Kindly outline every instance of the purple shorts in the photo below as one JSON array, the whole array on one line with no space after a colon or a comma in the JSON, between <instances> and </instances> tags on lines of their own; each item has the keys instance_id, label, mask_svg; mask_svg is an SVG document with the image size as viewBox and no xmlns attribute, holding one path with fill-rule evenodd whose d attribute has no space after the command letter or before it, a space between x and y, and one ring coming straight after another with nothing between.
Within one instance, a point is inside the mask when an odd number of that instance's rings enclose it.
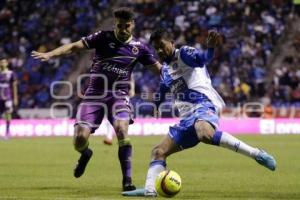
<instances>
[{"instance_id":1,"label":"purple shorts","mask_svg":"<svg viewBox=\"0 0 300 200\"><path fill-rule=\"evenodd\" d=\"M132 116L132 108L129 102L129 97L127 96L119 97L109 96L98 100L83 100L79 106L76 116L76 120L75 125L79 124L83 124L88 126L93 134L98 127L99 127L105 115L106 115L109 121L113 125L114 120L128 120L131 125L133 123Z\"/></svg>"}]
</instances>

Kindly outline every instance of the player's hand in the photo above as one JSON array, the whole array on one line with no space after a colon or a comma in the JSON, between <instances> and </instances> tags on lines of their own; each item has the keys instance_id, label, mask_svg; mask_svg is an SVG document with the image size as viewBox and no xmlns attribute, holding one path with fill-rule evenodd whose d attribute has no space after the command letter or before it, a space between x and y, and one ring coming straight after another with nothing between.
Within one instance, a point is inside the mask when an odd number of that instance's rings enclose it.
<instances>
[{"instance_id":1,"label":"player's hand","mask_svg":"<svg viewBox=\"0 0 300 200\"><path fill-rule=\"evenodd\" d=\"M215 30L211 30L210 32L209 30L208 36L206 40L206 44L208 48L213 48L217 46L221 43L222 39L222 36L216 31Z\"/></svg>"},{"instance_id":2,"label":"player's hand","mask_svg":"<svg viewBox=\"0 0 300 200\"><path fill-rule=\"evenodd\" d=\"M31 55L34 59L38 59L42 61L48 61L51 57L49 53L41 53L36 51L32 51L31 54Z\"/></svg>"}]
</instances>

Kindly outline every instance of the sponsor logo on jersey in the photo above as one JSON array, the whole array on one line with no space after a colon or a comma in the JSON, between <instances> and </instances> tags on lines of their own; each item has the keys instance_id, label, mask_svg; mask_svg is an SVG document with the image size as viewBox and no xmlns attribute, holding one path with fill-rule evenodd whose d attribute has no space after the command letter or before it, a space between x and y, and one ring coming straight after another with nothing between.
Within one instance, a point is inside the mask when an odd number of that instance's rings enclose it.
<instances>
[{"instance_id":1,"label":"sponsor logo on jersey","mask_svg":"<svg viewBox=\"0 0 300 200\"><path fill-rule=\"evenodd\" d=\"M142 44L141 43L140 41L130 41L129 44L132 45L138 46Z\"/></svg>"},{"instance_id":2,"label":"sponsor logo on jersey","mask_svg":"<svg viewBox=\"0 0 300 200\"><path fill-rule=\"evenodd\" d=\"M122 69L117 66L117 64L113 64L108 62L105 62L101 64L103 65L102 69L104 71L106 71L115 73L119 75L126 76L128 75L129 71Z\"/></svg>"},{"instance_id":3,"label":"sponsor logo on jersey","mask_svg":"<svg viewBox=\"0 0 300 200\"><path fill-rule=\"evenodd\" d=\"M181 92L188 88L186 83L184 79L183 78L179 78L179 79L174 80L171 85L171 92L175 94L176 93Z\"/></svg>"},{"instance_id":4,"label":"sponsor logo on jersey","mask_svg":"<svg viewBox=\"0 0 300 200\"><path fill-rule=\"evenodd\" d=\"M133 46L132 51L133 54L136 55L139 53L139 49L135 46Z\"/></svg>"}]
</instances>

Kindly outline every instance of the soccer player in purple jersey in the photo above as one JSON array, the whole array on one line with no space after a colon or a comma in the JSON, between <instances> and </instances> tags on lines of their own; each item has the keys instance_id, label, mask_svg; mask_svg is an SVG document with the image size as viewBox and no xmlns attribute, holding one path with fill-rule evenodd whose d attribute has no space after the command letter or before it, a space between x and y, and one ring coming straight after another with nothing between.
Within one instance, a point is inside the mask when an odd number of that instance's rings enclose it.
<instances>
[{"instance_id":1,"label":"soccer player in purple jersey","mask_svg":"<svg viewBox=\"0 0 300 200\"><path fill-rule=\"evenodd\" d=\"M113 126L117 136L119 147L118 155L123 176L122 185L124 191L129 191L136 188L132 183L131 172L131 165L132 147L127 136L129 123L132 123L128 95L131 73L136 63L138 62L148 67L154 71L159 72L161 66L146 45L132 37L132 33L134 28L134 13L130 8L122 7L114 11L114 23L115 27L113 31L99 31L81 39L76 42L62 46L49 52L43 53L33 51L32 56L43 61L47 61L51 58L70 54L85 49L95 49L95 54L90 74L90 80L82 102L79 107L76 119L74 135L74 145L76 150L81 153L80 157L74 171L74 176L79 177L84 173L85 168L93 153L89 146L88 138L100 124L106 111L108 119Z\"/></svg>"},{"instance_id":2,"label":"soccer player in purple jersey","mask_svg":"<svg viewBox=\"0 0 300 200\"><path fill-rule=\"evenodd\" d=\"M10 127L10 123L12 116L13 109L13 105L16 106L18 105L17 83L17 79L16 76L13 71L9 70L8 67L9 63L7 59L4 59L0 60L0 115L4 114L4 118L6 121L6 132L3 139L7 139L9 136Z\"/></svg>"}]
</instances>

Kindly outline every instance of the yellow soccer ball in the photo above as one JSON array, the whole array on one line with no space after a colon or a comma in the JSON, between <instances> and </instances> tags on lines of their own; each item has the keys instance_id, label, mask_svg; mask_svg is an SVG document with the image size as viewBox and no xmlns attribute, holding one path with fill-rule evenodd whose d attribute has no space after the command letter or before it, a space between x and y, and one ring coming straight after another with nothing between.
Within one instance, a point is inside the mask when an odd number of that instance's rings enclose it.
<instances>
[{"instance_id":1,"label":"yellow soccer ball","mask_svg":"<svg viewBox=\"0 0 300 200\"><path fill-rule=\"evenodd\" d=\"M156 180L155 185L156 190L159 195L165 197L172 197L179 193L181 186L182 183L179 174L172 170L165 170L159 174Z\"/></svg>"}]
</instances>

